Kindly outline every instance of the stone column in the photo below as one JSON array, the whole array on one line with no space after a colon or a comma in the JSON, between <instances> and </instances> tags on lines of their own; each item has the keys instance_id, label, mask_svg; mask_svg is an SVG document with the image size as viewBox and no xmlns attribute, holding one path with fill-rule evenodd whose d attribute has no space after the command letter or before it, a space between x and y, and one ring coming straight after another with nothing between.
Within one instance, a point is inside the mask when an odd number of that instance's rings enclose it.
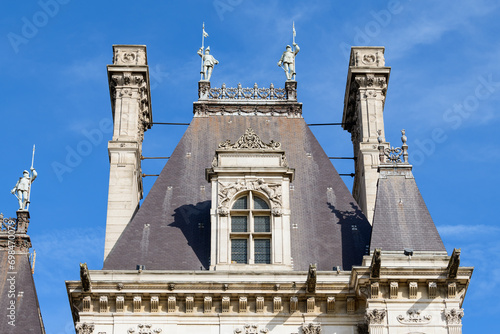
<instances>
[{"instance_id":1,"label":"stone column","mask_svg":"<svg viewBox=\"0 0 500 334\"><path fill-rule=\"evenodd\" d=\"M139 202L143 196L141 163L142 145L145 130L151 128L152 118L148 68L147 64L146 47L138 45L113 45L114 54L113 65L108 65L108 78L110 86L110 90L114 127L112 140L108 144L108 148L110 163L110 172L106 229L105 250L104 258L106 258L133 215L139 206Z\"/></svg>"},{"instance_id":2,"label":"stone column","mask_svg":"<svg viewBox=\"0 0 500 334\"><path fill-rule=\"evenodd\" d=\"M377 168L379 164L378 149L378 136L382 139L381 145L386 147L384 127L383 112L387 87L390 71L390 67L385 67L384 52L384 47L352 47L351 53L344 104L343 121L343 128L351 133L355 159L355 176L353 188L353 196L371 223L373 217L378 176Z\"/></svg>"}]
</instances>

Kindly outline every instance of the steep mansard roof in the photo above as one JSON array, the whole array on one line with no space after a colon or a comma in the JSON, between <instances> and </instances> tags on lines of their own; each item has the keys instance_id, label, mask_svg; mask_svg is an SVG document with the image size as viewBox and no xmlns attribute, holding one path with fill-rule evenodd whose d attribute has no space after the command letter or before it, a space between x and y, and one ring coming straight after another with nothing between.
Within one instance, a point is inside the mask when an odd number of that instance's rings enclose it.
<instances>
[{"instance_id":1,"label":"steep mansard roof","mask_svg":"<svg viewBox=\"0 0 500 334\"><path fill-rule=\"evenodd\" d=\"M208 117L195 117L136 214L126 228L105 261L103 269L135 269L138 264L145 265L147 270L193 270L208 269L210 260L210 226L211 186L205 179L205 168L210 167L217 145L228 138L234 142L251 126L264 142L279 141L286 153L289 166L295 169L295 179L292 183L294 189L290 192L291 202L291 224L298 227L291 229L292 254L294 270L307 270L310 263L317 263L319 270L331 270L336 265L348 270L354 265L359 265L367 249L371 231L371 227L325 153L302 118L289 118L285 117L212 115Z\"/></svg>"},{"instance_id":2,"label":"steep mansard roof","mask_svg":"<svg viewBox=\"0 0 500 334\"><path fill-rule=\"evenodd\" d=\"M44 331L35 286L27 253L18 253L15 255L14 274L9 271L8 253L6 248L0 251L0 282L0 308L1 312L0 323L0 333L5 334L16 334L21 333L40 334L44 334ZM15 300L16 311L14 315L15 327L8 323L13 319L6 316L11 314L8 308L12 300ZM11 281L15 290L13 298L11 298ZM13 276L15 280L7 280Z\"/></svg>"},{"instance_id":3,"label":"steep mansard roof","mask_svg":"<svg viewBox=\"0 0 500 334\"><path fill-rule=\"evenodd\" d=\"M403 175L388 175L385 177L381 177L378 181L377 195L376 200L370 249L379 248L386 251L403 251L403 249L408 248L418 251L433 251L446 252L445 248L428 210L413 177L407 177Z\"/></svg>"}]
</instances>

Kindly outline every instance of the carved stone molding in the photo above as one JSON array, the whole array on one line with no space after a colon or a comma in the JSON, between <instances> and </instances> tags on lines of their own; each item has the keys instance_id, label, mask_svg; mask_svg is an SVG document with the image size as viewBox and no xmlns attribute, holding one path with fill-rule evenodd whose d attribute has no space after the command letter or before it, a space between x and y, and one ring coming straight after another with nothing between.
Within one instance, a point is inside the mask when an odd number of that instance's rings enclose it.
<instances>
[{"instance_id":1,"label":"carved stone molding","mask_svg":"<svg viewBox=\"0 0 500 334\"><path fill-rule=\"evenodd\" d=\"M116 299L116 312L123 312L124 310L124 300L125 300L124 296L117 296Z\"/></svg>"},{"instance_id":2,"label":"carved stone molding","mask_svg":"<svg viewBox=\"0 0 500 334\"><path fill-rule=\"evenodd\" d=\"M140 296L134 296L133 299L133 311L136 312L141 312L142 301L142 297Z\"/></svg>"},{"instance_id":3,"label":"carved stone molding","mask_svg":"<svg viewBox=\"0 0 500 334\"><path fill-rule=\"evenodd\" d=\"M167 300L167 312L170 313L175 312L176 308L176 297L174 296L169 296Z\"/></svg>"},{"instance_id":4,"label":"carved stone molding","mask_svg":"<svg viewBox=\"0 0 500 334\"><path fill-rule=\"evenodd\" d=\"M371 310L366 310L365 318L368 324L382 324L384 321L387 311L384 309L375 309Z\"/></svg>"},{"instance_id":5,"label":"carved stone molding","mask_svg":"<svg viewBox=\"0 0 500 334\"><path fill-rule=\"evenodd\" d=\"M245 334L249 334L268 333L269 331L270 330L266 328L258 329L259 326L254 324L245 324L243 328L239 328L235 329L234 333L236 334L240 334L244 333Z\"/></svg>"},{"instance_id":6,"label":"carved stone molding","mask_svg":"<svg viewBox=\"0 0 500 334\"><path fill-rule=\"evenodd\" d=\"M418 283L414 281L410 282L409 283L409 298L412 299L416 299L417 297L418 287Z\"/></svg>"},{"instance_id":7,"label":"carved stone molding","mask_svg":"<svg viewBox=\"0 0 500 334\"><path fill-rule=\"evenodd\" d=\"M312 323L312 322L308 324L303 323L301 327L302 331L303 334L319 334L322 332L321 323Z\"/></svg>"},{"instance_id":8,"label":"carved stone molding","mask_svg":"<svg viewBox=\"0 0 500 334\"><path fill-rule=\"evenodd\" d=\"M205 297L204 298L204 313L211 313L212 311L212 298L211 296L207 296Z\"/></svg>"},{"instance_id":9,"label":"carved stone molding","mask_svg":"<svg viewBox=\"0 0 500 334\"><path fill-rule=\"evenodd\" d=\"M273 300L273 312L276 313L281 312L282 308L282 298L280 297L274 297Z\"/></svg>"},{"instance_id":10,"label":"carved stone molding","mask_svg":"<svg viewBox=\"0 0 500 334\"><path fill-rule=\"evenodd\" d=\"M448 324L454 324L456 325L461 324L464 313L463 309L459 309L453 308L454 309L449 309L445 310L445 315Z\"/></svg>"},{"instance_id":11,"label":"carved stone molding","mask_svg":"<svg viewBox=\"0 0 500 334\"><path fill-rule=\"evenodd\" d=\"M77 334L91 334L95 331L94 330L95 327L93 323L87 323L83 322L85 323L80 323L76 324L75 329Z\"/></svg>"},{"instance_id":12,"label":"carved stone molding","mask_svg":"<svg viewBox=\"0 0 500 334\"><path fill-rule=\"evenodd\" d=\"M402 324L409 325L413 325L426 324L430 322L433 316L429 315L423 315L421 314L421 310L415 309L410 309L409 311L408 309L406 316L401 315L397 316L397 320Z\"/></svg>"},{"instance_id":13,"label":"carved stone molding","mask_svg":"<svg viewBox=\"0 0 500 334\"><path fill-rule=\"evenodd\" d=\"M91 297L89 296L85 296L82 301L83 303L83 307L82 311L85 312L90 312L91 306Z\"/></svg>"},{"instance_id":14,"label":"carved stone molding","mask_svg":"<svg viewBox=\"0 0 500 334\"><path fill-rule=\"evenodd\" d=\"M272 150L276 150L281 148L281 143L272 141L267 144L262 141L258 135L254 132L252 128L248 127L244 134L235 142L237 143L232 144L229 139L219 144L218 149L235 149L237 150L242 149L251 149Z\"/></svg>"},{"instance_id":15,"label":"carved stone molding","mask_svg":"<svg viewBox=\"0 0 500 334\"><path fill-rule=\"evenodd\" d=\"M108 311L108 296L100 296L99 301L99 306L100 304L99 311L101 313L109 312Z\"/></svg>"},{"instance_id":16,"label":"carved stone molding","mask_svg":"<svg viewBox=\"0 0 500 334\"><path fill-rule=\"evenodd\" d=\"M267 183L263 178L251 181L245 181L239 180L233 183L225 183L219 182L219 190L218 194L219 200L218 211L219 215L224 216L229 215L229 204L232 198L240 191L253 190L260 191L267 195L272 205L272 213L275 215L281 215L282 199L282 188L280 184Z\"/></svg>"},{"instance_id":17,"label":"carved stone molding","mask_svg":"<svg viewBox=\"0 0 500 334\"><path fill-rule=\"evenodd\" d=\"M154 313L158 312L159 310L159 296L151 296L150 304L151 306L151 312Z\"/></svg>"},{"instance_id":18,"label":"carved stone molding","mask_svg":"<svg viewBox=\"0 0 500 334\"><path fill-rule=\"evenodd\" d=\"M385 76L376 76L375 74L371 73L367 73L364 75L359 75L355 77L355 80L358 85L360 89L376 89L385 90L387 87L387 80ZM385 94L385 91L382 92Z\"/></svg>"},{"instance_id":19,"label":"carved stone molding","mask_svg":"<svg viewBox=\"0 0 500 334\"><path fill-rule=\"evenodd\" d=\"M335 311L335 297L333 296L329 296L331 297L327 297L327 312L330 313L334 313Z\"/></svg>"},{"instance_id":20,"label":"carved stone molding","mask_svg":"<svg viewBox=\"0 0 500 334\"><path fill-rule=\"evenodd\" d=\"M127 332L129 334L150 334L157 333L157 334L162 332L162 329L160 328L152 328L152 324L140 324L137 326L137 330L133 328L129 328Z\"/></svg>"},{"instance_id":21,"label":"carved stone molding","mask_svg":"<svg viewBox=\"0 0 500 334\"><path fill-rule=\"evenodd\" d=\"M193 104L193 112L196 117L207 117L211 115L234 115L257 116L274 116L292 118L302 118L302 104L300 103L285 101L274 101L263 104L241 104L237 102L221 103L220 100L216 100L215 103L209 103L214 100L200 98L200 101Z\"/></svg>"},{"instance_id":22,"label":"carved stone molding","mask_svg":"<svg viewBox=\"0 0 500 334\"><path fill-rule=\"evenodd\" d=\"M222 299L222 313L227 313L229 312L230 302L230 297L228 296L223 296Z\"/></svg>"}]
</instances>

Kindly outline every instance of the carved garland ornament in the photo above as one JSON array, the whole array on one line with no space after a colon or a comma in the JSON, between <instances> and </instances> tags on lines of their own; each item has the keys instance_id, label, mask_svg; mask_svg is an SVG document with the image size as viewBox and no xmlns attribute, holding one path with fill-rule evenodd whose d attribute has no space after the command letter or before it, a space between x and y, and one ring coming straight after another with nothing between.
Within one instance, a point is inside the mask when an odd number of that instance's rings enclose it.
<instances>
[{"instance_id":1,"label":"carved garland ornament","mask_svg":"<svg viewBox=\"0 0 500 334\"><path fill-rule=\"evenodd\" d=\"M92 334L94 330L94 326L95 327L93 323L87 323L83 322L85 323L78 323L75 328L77 334Z\"/></svg>"},{"instance_id":2,"label":"carved garland ornament","mask_svg":"<svg viewBox=\"0 0 500 334\"><path fill-rule=\"evenodd\" d=\"M134 333L141 334L150 334L157 333L157 334L162 332L162 330L163 329L159 328L152 329L152 325L150 324L140 324L136 327L138 327L138 332L133 328L129 328L127 332L129 334L136 334Z\"/></svg>"},{"instance_id":3,"label":"carved garland ornament","mask_svg":"<svg viewBox=\"0 0 500 334\"><path fill-rule=\"evenodd\" d=\"M234 333L237 334L246 333L244 334L249 334L268 333L269 331L269 329L265 328L258 330L258 325L254 325L246 324L243 328L239 328L235 329Z\"/></svg>"},{"instance_id":4,"label":"carved garland ornament","mask_svg":"<svg viewBox=\"0 0 500 334\"><path fill-rule=\"evenodd\" d=\"M267 183L262 179L258 179L254 181L245 181L239 180L233 183L225 183L219 182L219 194L218 192L219 201L218 212L221 216L225 216L229 214L229 204L231 200L238 192L246 190L253 190L260 191L267 195L271 202L271 210L273 214L278 216L281 215L282 199L282 190L280 184L275 184Z\"/></svg>"},{"instance_id":5,"label":"carved garland ornament","mask_svg":"<svg viewBox=\"0 0 500 334\"><path fill-rule=\"evenodd\" d=\"M250 126L245 132L245 134L240 137L236 143L232 144L229 139L219 144L218 149L257 149L272 150L276 150L281 148L281 143L272 141L268 144L264 143L260 138L253 130Z\"/></svg>"},{"instance_id":6,"label":"carved garland ornament","mask_svg":"<svg viewBox=\"0 0 500 334\"><path fill-rule=\"evenodd\" d=\"M424 315L426 316L421 315L421 310L414 309L410 309L409 311L408 309L406 316L400 315L396 318L400 323L408 325L425 324L429 323L431 321L432 317L431 315Z\"/></svg>"}]
</instances>

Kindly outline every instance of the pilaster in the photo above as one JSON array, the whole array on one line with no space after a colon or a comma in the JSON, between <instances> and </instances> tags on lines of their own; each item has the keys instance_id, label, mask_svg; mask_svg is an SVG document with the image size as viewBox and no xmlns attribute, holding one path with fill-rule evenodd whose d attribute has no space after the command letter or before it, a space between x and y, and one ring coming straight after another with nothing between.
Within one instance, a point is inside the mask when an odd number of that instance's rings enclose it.
<instances>
[{"instance_id":1,"label":"pilaster","mask_svg":"<svg viewBox=\"0 0 500 334\"><path fill-rule=\"evenodd\" d=\"M114 127L112 140L108 144L108 148L110 163L110 170L107 219L106 226L105 252L104 257L106 258L138 207L143 195L141 163L142 145L145 130L151 128L152 118L148 68L147 64L146 47L138 45L114 45L113 65L107 65Z\"/></svg>"},{"instance_id":2,"label":"pilaster","mask_svg":"<svg viewBox=\"0 0 500 334\"><path fill-rule=\"evenodd\" d=\"M384 128L383 113L388 81L390 73L390 68L385 66L384 47L352 47L351 52L351 58L348 73L344 104L343 121L343 128L351 134L355 159L355 176L353 188L353 196L371 223L374 211L378 175L377 168L379 164L377 149L378 145L378 138L381 137L386 146Z\"/></svg>"}]
</instances>

